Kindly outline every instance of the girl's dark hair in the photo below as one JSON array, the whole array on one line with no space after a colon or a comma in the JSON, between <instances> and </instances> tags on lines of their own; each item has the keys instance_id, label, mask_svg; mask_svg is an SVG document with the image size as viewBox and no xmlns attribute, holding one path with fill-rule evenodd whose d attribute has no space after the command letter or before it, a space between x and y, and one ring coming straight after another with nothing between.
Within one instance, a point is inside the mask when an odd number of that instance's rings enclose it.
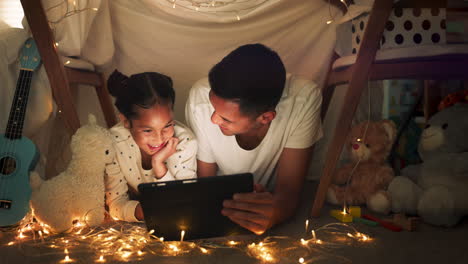
<instances>
[{"instance_id":1,"label":"girl's dark hair","mask_svg":"<svg viewBox=\"0 0 468 264\"><path fill-rule=\"evenodd\" d=\"M173 85L171 77L155 72L146 72L132 75L129 77L116 70L108 78L107 84L110 94L116 98L115 105L120 112L128 119L130 120L138 118L137 107L141 107L146 109L150 108L156 104L169 104L173 107L175 99L175 92L172 85Z\"/></svg>"}]
</instances>

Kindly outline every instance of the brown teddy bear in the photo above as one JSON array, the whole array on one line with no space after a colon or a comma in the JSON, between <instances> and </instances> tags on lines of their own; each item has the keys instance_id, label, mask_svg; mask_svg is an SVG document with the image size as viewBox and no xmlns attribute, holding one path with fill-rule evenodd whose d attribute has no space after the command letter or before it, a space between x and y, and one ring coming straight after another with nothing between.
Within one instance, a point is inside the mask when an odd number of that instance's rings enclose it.
<instances>
[{"instance_id":1,"label":"brown teddy bear","mask_svg":"<svg viewBox=\"0 0 468 264\"><path fill-rule=\"evenodd\" d=\"M346 149L349 150L351 162L336 170L327 194L327 199L330 203L343 205L345 200L347 205L357 205L366 204L368 208L376 212L382 213L386 214L390 212L391 206L390 196L386 190L388 186L394 177L394 173L392 168L386 164L386 159L390 153L394 141L396 136L396 127L393 121L386 120L375 122L370 122L366 121L353 127L348 137Z\"/></svg>"}]
</instances>

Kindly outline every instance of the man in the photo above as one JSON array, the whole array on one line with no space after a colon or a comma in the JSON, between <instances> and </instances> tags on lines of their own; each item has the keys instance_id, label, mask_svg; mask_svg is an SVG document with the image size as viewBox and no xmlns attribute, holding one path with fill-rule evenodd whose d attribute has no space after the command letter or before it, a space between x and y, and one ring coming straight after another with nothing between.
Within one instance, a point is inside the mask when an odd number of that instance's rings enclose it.
<instances>
[{"instance_id":1,"label":"man","mask_svg":"<svg viewBox=\"0 0 468 264\"><path fill-rule=\"evenodd\" d=\"M255 193L235 194L232 200L224 201L222 213L233 221L257 234L261 234L272 226L285 220L292 216L297 208L311 153L311 147L322 135L320 115L321 97L320 91L313 82L287 75L283 64L277 53L261 44L248 44L240 47L233 51L212 68L208 77L196 82L191 90L186 106L186 119L199 140L199 149L197 155L198 177L249 172L254 173Z\"/></svg>"}]
</instances>

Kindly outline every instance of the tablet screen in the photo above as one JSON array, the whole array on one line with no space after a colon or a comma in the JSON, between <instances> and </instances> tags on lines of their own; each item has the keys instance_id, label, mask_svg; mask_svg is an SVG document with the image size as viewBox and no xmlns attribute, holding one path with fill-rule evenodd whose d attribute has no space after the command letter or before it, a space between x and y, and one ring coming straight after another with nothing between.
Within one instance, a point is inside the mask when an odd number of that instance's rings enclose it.
<instances>
[{"instance_id":1,"label":"tablet screen","mask_svg":"<svg viewBox=\"0 0 468 264\"><path fill-rule=\"evenodd\" d=\"M207 177L173 181L148 183L140 184L138 187L140 194L140 200L145 218L145 222L148 230L154 230L154 234L159 237L164 237L165 240L181 240L181 230L185 231L184 240L191 240L195 239L245 234L250 233L236 224L226 217L221 214L222 204L225 199L231 199L234 193L253 192L253 175L249 173L241 174Z\"/></svg>"}]
</instances>

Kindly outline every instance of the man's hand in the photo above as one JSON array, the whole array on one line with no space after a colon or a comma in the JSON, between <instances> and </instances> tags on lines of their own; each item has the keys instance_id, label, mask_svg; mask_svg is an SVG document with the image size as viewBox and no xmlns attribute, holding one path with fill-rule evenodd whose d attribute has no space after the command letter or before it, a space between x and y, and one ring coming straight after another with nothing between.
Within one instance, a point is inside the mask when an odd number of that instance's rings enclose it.
<instances>
[{"instance_id":1,"label":"man's hand","mask_svg":"<svg viewBox=\"0 0 468 264\"><path fill-rule=\"evenodd\" d=\"M167 172L167 168L164 163L170 156L176 152L177 144L178 146L179 139L175 137L172 137L163 148L152 156L152 167L155 174L158 179L162 178L166 173Z\"/></svg>"},{"instance_id":2,"label":"man's hand","mask_svg":"<svg viewBox=\"0 0 468 264\"><path fill-rule=\"evenodd\" d=\"M258 235L263 234L267 229L271 227L274 222L273 220L274 216L274 203L273 194L267 192L263 186L256 183L254 187L255 191L251 193L242 193L234 194L233 200L224 200L222 214L230 218L234 222Z\"/></svg>"}]
</instances>

